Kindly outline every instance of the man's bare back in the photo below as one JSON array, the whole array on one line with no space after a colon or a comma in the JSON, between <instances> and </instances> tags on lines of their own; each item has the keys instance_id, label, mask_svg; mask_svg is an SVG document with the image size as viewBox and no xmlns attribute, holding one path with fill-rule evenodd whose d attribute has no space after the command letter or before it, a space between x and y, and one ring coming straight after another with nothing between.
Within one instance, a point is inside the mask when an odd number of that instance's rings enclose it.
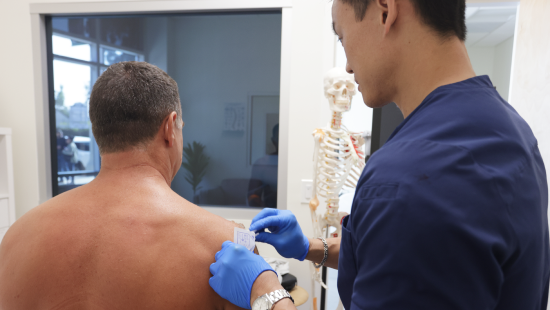
<instances>
[{"instance_id":1,"label":"man's bare back","mask_svg":"<svg viewBox=\"0 0 550 310\"><path fill-rule=\"evenodd\" d=\"M48 309L241 309L220 298L209 286L209 265L214 262L214 255L224 241L232 240L234 224L210 213L190 203L173 192L159 173L151 167L143 166L130 168L114 173L101 174L89 184L58 196L30 211L14 224L7 234L0 248L0 309Z\"/></svg>"},{"instance_id":2,"label":"man's bare back","mask_svg":"<svg viewBox=\"0 0 550 310\"><path fill-rule=\"evenodd\" d=\"M97 177L88 184L59 195L30 211L14 223L5 236L0 246L0 310L39 310L150 309L239 309L215 293L209 285L209 268L223 241L232 240L235 224L214 215L190 203L171 190L170 185L182 164L183 144L181 107L177 83L158 67L144 62L122 62L111 65L97 80L90 95L89 112L93 134L101 155L101 169Z\"/></svg>"}]
</instances>

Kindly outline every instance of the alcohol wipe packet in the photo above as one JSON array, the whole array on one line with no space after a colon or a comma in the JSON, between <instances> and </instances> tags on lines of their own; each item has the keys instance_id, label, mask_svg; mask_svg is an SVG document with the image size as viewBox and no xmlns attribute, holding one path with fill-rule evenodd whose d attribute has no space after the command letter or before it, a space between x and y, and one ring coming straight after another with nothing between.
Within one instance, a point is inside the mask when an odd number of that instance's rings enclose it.
<instances>
[{"instance_id":1,"label":"alcohol wipe packet","mask_svg":"<svg viewBox=\"0 0 550 310\"><path fill-rule=\"evenodd\" d=\"M244 246L253 253L255 246L255 233L248 230L235 227L234 230L234 243Z\"/></svg>"}]
</instances>

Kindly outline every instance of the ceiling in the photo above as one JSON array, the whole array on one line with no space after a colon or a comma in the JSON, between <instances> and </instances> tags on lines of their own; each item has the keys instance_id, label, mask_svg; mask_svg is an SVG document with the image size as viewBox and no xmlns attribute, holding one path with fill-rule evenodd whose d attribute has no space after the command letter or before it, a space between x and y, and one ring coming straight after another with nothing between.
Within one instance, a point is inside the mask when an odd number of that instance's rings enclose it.
<instances>
[{"instance_id":1,"label":"ceiling","mask_svg":"<svg viewBox=\"0 0 550 310\"><path fill-rule=\"evenodd\" d=\"M510 4L483 6L468 6L466 10L466 22L468 33L466 43L466 47L489 47L496 46L514 35L517 9L517 4L509 3Z\"/></svg>"}]
</instances>

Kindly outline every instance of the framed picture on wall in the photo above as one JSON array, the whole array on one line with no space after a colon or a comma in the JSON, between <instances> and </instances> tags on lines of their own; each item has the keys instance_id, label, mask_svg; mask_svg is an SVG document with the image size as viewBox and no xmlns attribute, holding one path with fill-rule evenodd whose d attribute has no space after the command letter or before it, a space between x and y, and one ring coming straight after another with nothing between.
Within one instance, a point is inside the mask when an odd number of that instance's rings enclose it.
<instances>
[{"instance_id":1,"label":"framed picture on wall","mask_svg":"<svg viewBox=\"0 0 550 310\"><path fill-rule=\"evenodd\" d=\"M250 132L248 158L248 165L252 165L260 159L266 156L278 154L278 135L279 113L279 95L252 95L250 98L250 122L249 120L250 127L249 134Z\"/></svg>"}]
</instances>

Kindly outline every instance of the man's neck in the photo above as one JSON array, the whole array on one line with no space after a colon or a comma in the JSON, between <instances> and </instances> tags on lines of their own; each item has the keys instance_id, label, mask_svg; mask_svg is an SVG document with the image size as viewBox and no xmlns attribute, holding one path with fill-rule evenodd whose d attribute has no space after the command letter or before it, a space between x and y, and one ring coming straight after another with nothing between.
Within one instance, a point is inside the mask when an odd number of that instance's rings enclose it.
<instances>
[{"instance_id":1,"label":"man's neck","mask_svg":"<svg viewBox=\"0 0 550 310\"><path fill-rule=\"evenodd\" d=\"M140 180L145 178L150 181L153 180L162 184L171 185L172 176L170 166L165 164L158 164L165 161L159 160L144 150L132 150L128 151L105 154L101 155L101 169L96 179L117 178L127 178L135 180Z\"/></svg>"},{"instance_id":2,"label":"man's neck","mask_svg":"<svg viewBox=\"0 0 550 310\"><path fill-rule=\"evenodd\" d=\"M402 57L403 62L400 66L401 70L395 75L396 95L394 100L402 112L405 118L420 105L425 98L438 87L462 81L476 76L471 65L465 45L458 38L454 37L442 43L435 38L427 36L421 39L421 44L415 44L406 50L404 57Z\"/></svg>"}]
</instances>

